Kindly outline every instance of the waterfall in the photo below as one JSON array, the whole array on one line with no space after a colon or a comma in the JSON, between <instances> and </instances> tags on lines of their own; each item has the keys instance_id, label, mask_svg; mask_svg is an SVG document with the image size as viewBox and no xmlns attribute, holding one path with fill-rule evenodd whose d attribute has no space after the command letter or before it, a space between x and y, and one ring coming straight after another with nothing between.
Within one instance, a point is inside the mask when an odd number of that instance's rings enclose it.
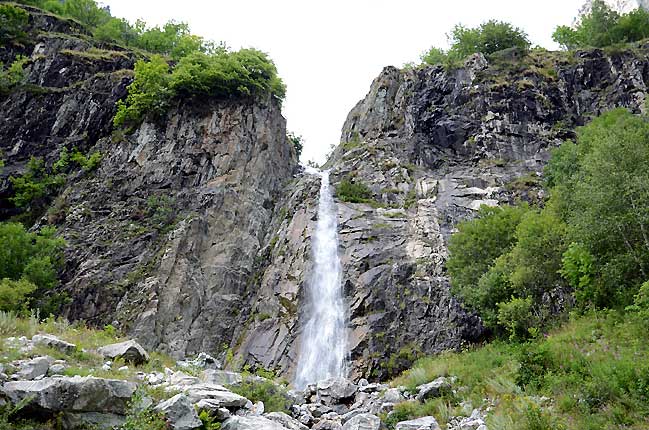
<instances>
[{"instance_id":1,"label":"waterfall","mask_svg":"<svg viewBox=\"0 0 649 430\"><path fill-rule=\"evenodd\" d=\"M307 285L307 306L306 323L303 331L295 384L297 388L304 388L307 384L333 377L344 377L346 373L347 335L345 305L343 300L341 265L338 253L337 210L329 184L329 172L310 170L309 173L318 173L321 177L317 223L312 245L312 250L314 265L312 275Z\"/></svg>"}]
</instances>

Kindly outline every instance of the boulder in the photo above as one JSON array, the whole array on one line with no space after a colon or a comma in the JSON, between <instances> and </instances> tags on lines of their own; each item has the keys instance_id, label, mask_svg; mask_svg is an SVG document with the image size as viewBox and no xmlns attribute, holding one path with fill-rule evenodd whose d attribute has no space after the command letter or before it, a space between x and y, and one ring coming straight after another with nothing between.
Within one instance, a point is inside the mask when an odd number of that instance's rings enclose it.
<instances>
[{"instance_id":1,"label":"boulder","mask_svg":"<svg viewBox=\"0 0 649 430\"><path fill-rule=\"evenodd\" d=\"M405 397L401 394L400 390L396 388L391 388L383 392L380 397L381 397L382 401L395 404L400 402L405 401Z\"/></svg>"},{"instance_id":2,"label":"boulder","mask_svg":"<svg viewBox=\"0 0 649 430\"><path fill-rule=\"evenodd\" d=\"M345 423L342 429L345 430L379 430L381 426L381 421L376 415L364 413L355 416Z\"/></svg>"},{"instance_id":3,"label":"boulder","mask_svg":"<svg viewBox=\"0 0 649 430\"><path fill-rule=\"evenodd\" d=\"M240 384L243 380L242 374L238 373L229 371L209 369L205 369L201 374L201 380L207 383L222 385L233 385Z\"/></svg>"},{"instance_id":4,"label":"boulder","mask_svg":"<svg viewBox=\"0 0 649 430\"><path fill-rule=\"evenodd\" d=\"M24 409L27 413L31 412L41 415L51 415L61 412L95 412L125 415L128 403L131 399L136 389L136 384L127 381L89 377L72 376L74 377L47 377L37 381L18 381L5 383L1 390L13 405L30 398Z\"/></svg>"},{"instance_id":5,"label":"boulder","mask_svg":"<svg viewBox=\"0 0 649 430\"><path fill-rule=\"evenodd\" d=\"M213 416L219 420L219 421L223 421L231 417L231 411L224 407L220 407L220 403L218 400L210 399L202 399L194 404L195 408L199 411L208 411Z\"/></svg>"},{"instance_id":6,"label":"boulder","mask_svg":"<svg viewBox=\"0 0 649 430\"><path fill-rule=\"evenodd\" d=\"M34 345L45 346L56 349L67 354L73 353L76 348L76 345L63 340L55 336L47 334L38 334L33 336L31 340Z\"/></svg>"},{"instance_id":7,"label":"boulder","mask_svg":"<svg viewBox=\"0 0 649 430\"><path fill-rule=\"evenodd\" d=\"M431 416L428 416L412 420L400 422L396 424L395 430L440 430L440 427L435 418Z\"/></svg>"},{"instance_id":8,"label":"boulder","mask_svg":"<svg viewBox=\"0 0 649 430\"><path fill-rule=\"evenodd\" d=\"M195 404L202 400L209 400L209 403L204 403L206 406L211 405L212 409L225 408L239 408L248 407L252 406L250 401L244 397L234 393L219 385L213 384L195 384L185 388L184 392L187 396L192 404Z\"/></svg>"},{"instance_id":9,"label":"boulder","mask_svg":"<svg viewBox=\"0 0 649 430\"><path fill-rule=\"evenodd\" d=\"M357 390L357 386L350 381L344 378L332 378L325 380L317 382L317 392L319 397L324 400L331 400L335 403L349 399L354 396Z\"/></svg>"},{"instance_id":10,"label":"boulder","mask_svg":"<svg viewBox=\"0 0 649 430\"><path fill-rule=\"evenodd\" d=\"M417 400L422 401L426 400L426 399L438 397L443 394L443 392L451 389L451 382L448 378L440 377L429 383L421 385L417 387L418 393L416 397Z\"/></svg>"},{"instance_id":11,"label":"boulder","mask_svg":"<svg viewBox=\"0 0 649 430\"><path fill-rule=\"evenodd\" d=\"M223 422L222 430L286 430L288 429L277 422L264 417L252 416L245 417L239 416L234 416Z\"/></svg>"},{"instance_id":12,"label":"boulder","mask_svg":"<svg viewBox=\"0 0 649 430\"><path fill-rule=\"evenodd\" d=\"M124 342L104 346L97 349L97 352L107 359L113 360L119 358L136 365L142 364L148 362L149 356L142 346L132 339Z\"/></svg>"},{"instance_id":13,"label":"boulder","mask_svg":"<svg viewBox=\"0 0 649 430\"><path fill-rule=\"evenodd\" d=\"M297 420L282 412L271 412L264 415L264 417L268 419L276 422L281 425L285 428L289 430L308 430L308 427L301 423Z\"/></svg>"},{"instance_id":14,"label":"boulder","mask_svg":"<svg viewBox=\"0 0 649 430\"><path fill-rule=\"evenodd\" d=\"M49 370L50 364L54 362L54 359L48 356L41 357L37 357L31 360L26 361L19 363L19 371L12 376L12 379L21 380L33 380L45 376Z\"/></svg>"},{"instance_id":15,"label":"boulder","mask_svg":"<svg viewBox=\"0 0 649 430\"><path fill-rule=\"evenodd\" d=\"M163 413L166 418L173 429L178 430L191 430L196 429L202 426L202 423L188 397L181 393L174 396L156 406L154 409Z\"/></svg>"},{"instance_id":16,"label":"boulder","mask_svg":"<svg viewBox=\"0 0 649 430\"><path fill-rule=\"evenodd\" d=\"M67 367L65 363L62 363L58 362L60 363L55 363L50 366L48 372L48 376L63 375L63 373Z\"/></svg>"},{"instance_id":17,"label":"boulder","mask_svg":"<svg viewBox=\"0 0 649 430\"><path fill-rule=\"evenodd\" d=\"M322 419L316 423L312 428L314 430L342 430L342 426L338 421L327 419Z\"/></svg>"},{"instance_id":18,"label":"boulder","mask_svg":"<svg viewBox=\"0 0 649 430\"><path fill-rule=\"evenodd\" d=\"M188 386L196 384L200 382L199 378L187 374L183 372L179 371L180 372L171 372L169 375L168 380L171 385L184 386Z\"/></svg>"}]
</instances>

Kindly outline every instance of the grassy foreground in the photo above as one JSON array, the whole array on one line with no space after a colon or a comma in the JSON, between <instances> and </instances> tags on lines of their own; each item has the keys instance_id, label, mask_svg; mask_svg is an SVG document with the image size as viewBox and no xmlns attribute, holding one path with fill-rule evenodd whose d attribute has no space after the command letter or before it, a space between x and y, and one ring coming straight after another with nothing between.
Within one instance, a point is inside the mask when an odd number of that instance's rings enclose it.
<instances>
[{"instance_id":1,"label":"grassy foreground","mask_svg":"<svg viewBox=\"0 0 649 430\"><path fill-rule=\"evenodd\" d=\"M490 408L487 423L489 429L499 430L602 429L649 429L649 321L636 314L610 311L573 316L569 322L540 339L522 344L507 343L499 341L459 353L447 353L419 360L412 368L394 381L394 385L404 385L412 389L418 385L446 375L457 376L456 391L425 403L406 402L396 406L396 415L388 419L389 428L400 420L433 414L443 425L450 416L470 414L473 407Z\"/></svg>"}]
</instances>

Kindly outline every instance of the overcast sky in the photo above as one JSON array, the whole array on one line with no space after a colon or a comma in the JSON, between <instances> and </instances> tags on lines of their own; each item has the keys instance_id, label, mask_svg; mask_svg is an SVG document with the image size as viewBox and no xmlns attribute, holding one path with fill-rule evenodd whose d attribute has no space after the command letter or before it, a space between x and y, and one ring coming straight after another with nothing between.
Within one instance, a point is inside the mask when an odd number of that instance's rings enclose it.
<instances>
[{"instance_id":1,"label":"overcast sky","mask_svg":"<svg viewBox=\"0 0 649 430\"><path fill-rule=\"evenodd\" d=\"M507 21L526 30L533 43L555 50L551 35L556 24L571 24L583 0L472 0L458 1L392 0L332 0L324 1L294 0L236 0L220 1L178 0L172 1L150 0L99 0L110 7L113 15L131 20L142 18L150 24L161 24L171 19L189 22L193 32L209 39L226 42L231 48L254 47L270 54L288 88L283 110L290 130L304 137L305 143L302 159L322 162L331 145L339 142L341 128L349 110L366 94L373 79L388 65L401 66L408 62L417 61L421 53L432 45L447 47L446 33L457 22L471 27L492 18Z\"/></svg>"}]
</instances>

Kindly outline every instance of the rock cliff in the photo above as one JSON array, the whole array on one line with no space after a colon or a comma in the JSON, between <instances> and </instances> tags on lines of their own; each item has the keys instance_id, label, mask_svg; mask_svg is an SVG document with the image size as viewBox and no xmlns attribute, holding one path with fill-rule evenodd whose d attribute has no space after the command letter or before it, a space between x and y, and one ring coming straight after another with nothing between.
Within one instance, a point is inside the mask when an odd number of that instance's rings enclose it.
<instances>
[{"instance_id":1,"label":"rock cliff","mask_svg":"<svg viewBox=\"0 0 649 430\"><path fill-rule=\"evenodd\" d=\"M62 288L71 299L63 308L70 319L85 319L96 325L115 324L149 348L159 348L179 358L202 351L228 358L230 365L246 363L275 370L290 377L298 357L301 319L307 311L303 298L311 267L310 240L317 212L318 178L298 173L295 151L286 139L285 123L277 99L243 99L182 100L159 122L145 122L128 133L111 129L116 101L125 96L134 63L141 54L97 42L74 23L30 9L30 41L0 51L0 59L7 63L20 54L29 56L26 84L0 100L0 148L6 165L0 176L0 220L21 214L9 199L13 191L8 176L22 174L30 157L42 157L50 167L63 150L100 151L103 159L96 172L70 171L65 185L50 199L48 212L37 218L36 226L54 224L68 243ZM371 193L359 204L338 200L340 246L351 325L350 343L353 375L379 379L402 369L418 355L457 347L480 339L485 334L478 318L466 312L450 293L444 267L448 239L460 220L472 217L481 204L494 205L523 200L541 203L543 196L540 175L550 149L573 136L575 128L601 112L620 105L641 112L649 80L649 45L638 45L612 52L598 50L569 53L507 51L489 60L478 54L460 68L448 71L438 65L401 70L388 66L373 83L367 96L352 109L343 127L341 142L327 162L334 187L344 180L367 186Z\"/></svg>"}]
</instances>

